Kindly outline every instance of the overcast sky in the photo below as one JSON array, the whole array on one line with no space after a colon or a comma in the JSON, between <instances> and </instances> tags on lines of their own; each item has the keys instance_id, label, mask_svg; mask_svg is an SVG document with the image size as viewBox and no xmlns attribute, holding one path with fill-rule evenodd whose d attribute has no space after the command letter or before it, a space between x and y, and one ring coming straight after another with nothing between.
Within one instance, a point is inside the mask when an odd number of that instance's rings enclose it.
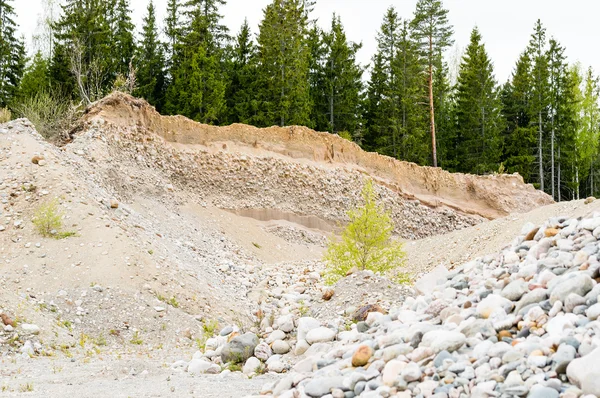
<instances>
[{"instance_id":1,"label":"overcast sky","mask_svg":"<svg viewBox=\"0 0 600 398\"><path fill-rule=\"evenodd\" d=\"M474 26L478 26L485 42L487 50L494 62L497 79L502 83L510 76L516 60L527 44L535 22L539 17L547 29L548 36L554 36L566 49L566 54L571 62L580 61L584 67L591 66L596 70L600 70L600 52L598 48L600 33L598 18L600 11L600 0L444 0L445 7L449 9L449 18L454 27L456 48L448 52L448 58L468 44L470 33ZM314 16L323 28L329 28L332 12L339 14L350 40L364 43L359 55L359 61L364 65L368 64L376 49L375 35L379 28L386 9L390 6L394 6L402 18L411 18L417 0L317 0ZM258 33L258 25L263 15L263 10L272 0L228 0L222 11L224 22L233 34L237 32L246 16L254 33ZM18 22L25 37L30 40L41 11L41 0L13 0L18 16ZM149 0L130 0L133 11L134 21L139 27ZM154 0L161 22L165 13L167 0Z\"/></svg>"}]
</instances>

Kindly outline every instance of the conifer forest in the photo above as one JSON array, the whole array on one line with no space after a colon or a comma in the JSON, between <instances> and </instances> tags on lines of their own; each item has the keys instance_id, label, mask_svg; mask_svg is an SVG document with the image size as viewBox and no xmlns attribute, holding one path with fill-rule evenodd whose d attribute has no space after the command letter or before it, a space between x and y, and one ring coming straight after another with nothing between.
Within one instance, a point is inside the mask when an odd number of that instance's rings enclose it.
<instances>
[{"instance_id":1,"label":"conifer forest","mask_svg":"<svg viewBox=\"0 0 600 398\"><path fill-rule=\"evenodd\" d=\"M600 194L600 80L592 68L568 60L559 38L547 31L542 20L532 21L529 43L521 52L507 81L496 81L493 64L479 30L475 26L456 71L452 72L444 56L454 44L452 19L442 0L418 0L413 15L401 15L391 6L381 18L377 50L368 66L359 64L356 54L362 46L347 39L343 20L334 14L327 30L319 28L313 15L315 0L274 0L263 10L263 18L257 29L246 22L234 33L222 23L223 0L168 0L165 20L157 20L155 5L149 0L142 26L133 25L129 0L63 0L44 0L48 10L39 25L32 49L18 33L13 0L0 0L0 106L19 114L20 104L45 96L56 103L71 103L82 108L117 89L145 99L163 114L181 114L199 122L217 125L243 123L260 127L301 125L349 138L364 149L418 164L440 167L448 171L479 174L516 173L558 201Z\"/></svg>"}]
</instances>

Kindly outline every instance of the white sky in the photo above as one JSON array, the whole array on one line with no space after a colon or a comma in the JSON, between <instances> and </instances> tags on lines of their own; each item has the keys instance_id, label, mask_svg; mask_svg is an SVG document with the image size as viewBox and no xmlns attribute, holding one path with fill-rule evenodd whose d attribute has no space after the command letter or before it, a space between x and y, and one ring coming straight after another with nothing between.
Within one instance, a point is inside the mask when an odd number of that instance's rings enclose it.
<instances>
[{"instance_id":1,"label":"white sky","mask_svg":"<svg viewBox=\"0 0 600 398\"><path fill-rule=\"evenodd\" d=\"M600 12L600 0L444 0L444 6L450 10L449 19L454 26L456 46L463 49L468 43L471 30L475 25L479 27L488 51L494 62L497 79L502 83L508 78L519 55L527 44L535 22L539 17L547 30L548 36L554 36L566 49L569 62L580 61L584 67L591 66L596 70L600 70L600 52L597 47L600 36L600 29L597 18ZM363 65L369 63L376 49L375 36L387 8L393 4L402 18L411 18L417 0L318 0L313 16L323 28L329 29L332 12L339 14L350 40L364 43L358 57ZM236 34L246 16L254 33L258 32L258 25L263 15L263 9L272 0L229 0L221 12L224 16L224 22L230 29L232 34ZM41 0L13 0L22 32L29 41L41 11ZM134 21L139 27L149 0L130 0L133 11ZM155 0L159 21L163 20L167 0Z\"/></svg>"}]
</instances>

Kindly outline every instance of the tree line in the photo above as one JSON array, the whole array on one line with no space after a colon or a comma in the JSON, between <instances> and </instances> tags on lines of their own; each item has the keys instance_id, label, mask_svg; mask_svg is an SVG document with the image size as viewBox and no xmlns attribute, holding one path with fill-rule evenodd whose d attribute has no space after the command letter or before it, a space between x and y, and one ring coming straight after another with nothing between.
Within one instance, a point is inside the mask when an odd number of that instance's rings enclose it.
<instances>
[{"instance_id":1,"label":"tree line","mask_svg":"<svg viewBox=\"0 0 600 398\"><path fill-rule=\"evenodd\" d=\"M453 44L453 27L441 0L418 0L414 14L402 19L392 6L386 12L377 35L377 50L368 66L360 65L355 56L362 45L348 40L341 18L334 14L328 29L320 29L312 15L316 0L274 0L266 7L256 35L245 21L235 36L223 25L220 11L226 0L168 0L165 21L158 22L153 1L149 1L140 33L134 30L129 0L64 0L56 13L56 0L44 0L46 6L36 34L36 54L28 61L23 38L17 37L11 0L0 0L0 106L12 107L44 91L60 101L69 100L86 105L117 89L145 98L163 114L181 114L203 123L219 125L242 123L263 127L275 125L301 125L342 135L368 150L422 165L436 165L450 171L481 174L516 172L558 200L599 194L598 174L600 129L600 82L592 69L567 61L564 47L553 37L549 36L539 19L535 24L528 46L522 51L507 82L498 84L481 32L475 27L458 66L452 70L443 56Z\"/></svg>"}]
</instances>

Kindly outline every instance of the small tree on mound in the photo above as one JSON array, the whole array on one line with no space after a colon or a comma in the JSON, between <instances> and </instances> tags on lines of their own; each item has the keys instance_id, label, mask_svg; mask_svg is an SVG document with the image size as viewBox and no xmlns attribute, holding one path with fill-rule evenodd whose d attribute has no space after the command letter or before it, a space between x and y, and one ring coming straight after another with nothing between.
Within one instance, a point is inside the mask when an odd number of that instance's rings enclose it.
<instances>
[{"instance_id":1,"label":"small tree on mound","mask_svg":"<svg viewBox=\"0 0 600 398\"><path fill-rule=\"evenodd\" d=\"M393 225L390 214L376 203L376 197L372 181L368 180L363 187L362 194L364 205L359 208L348 211L350 222L342 232L341 240L331 240L324 258L328 265L326 273L326 279L328 283L333 284L346 275L353 269L374 271L375 273L384 274L403 265L405 254L402 243L392 238Z\"/></svg>"}]
</instances>

